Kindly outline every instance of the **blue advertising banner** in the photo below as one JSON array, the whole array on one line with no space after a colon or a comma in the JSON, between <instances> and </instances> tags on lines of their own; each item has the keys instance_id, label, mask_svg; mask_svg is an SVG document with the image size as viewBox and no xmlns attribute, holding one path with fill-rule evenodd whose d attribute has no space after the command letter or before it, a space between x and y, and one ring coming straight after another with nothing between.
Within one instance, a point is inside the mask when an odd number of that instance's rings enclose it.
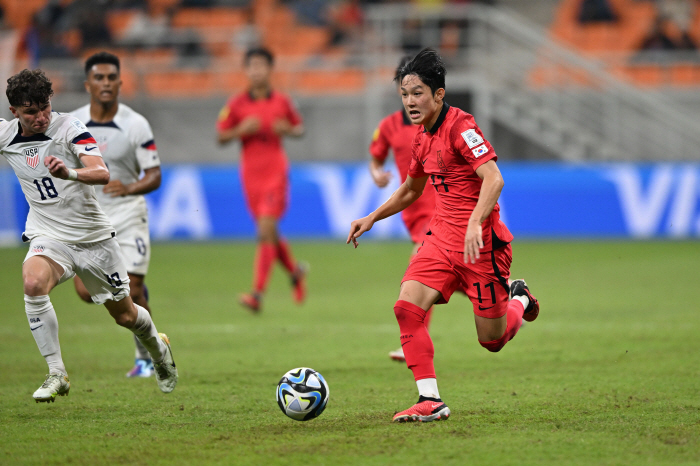
<instances>
[{"instance_id":1,"label":"blue advertising banner","mask_svg":"<svg viewBox=\"0 0 700 466\"><path fill-rule=\"evenodd\" d=\"M501 196L502 218L517 238L684 238L700 236L700 165L585 164L581 165L500 163L505 185ZM162 187L148 196L151 231L154 239L212 239L253 238L254 226L245 204L237 165L196 166L165 166ZM392 184L383 190L374 186L365 163L332 164L311 163L292 165L290 205L280 229L289 237L328 238L345 238L351 221L365 215L382 203L398 186L398 175L394 173ZM22 232L28 208L18 183L11 171L0 171L0 242L16 242ZM368 235L375 238L408 238L399 215L378 223Z\"/></svg>"}]
</instances>

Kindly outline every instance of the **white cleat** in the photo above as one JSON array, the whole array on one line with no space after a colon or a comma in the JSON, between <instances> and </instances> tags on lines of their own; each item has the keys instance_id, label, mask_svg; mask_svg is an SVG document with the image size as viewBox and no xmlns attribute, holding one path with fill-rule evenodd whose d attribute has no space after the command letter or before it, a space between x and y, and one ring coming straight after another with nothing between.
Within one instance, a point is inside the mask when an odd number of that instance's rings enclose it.
<instances>
[{"instance_id":1,"label":"white cleat","mask_svg":"<svg viewBox=\"0 0 700 466\"><path fill-rule=\"evenodd\" d=\"M163 360L160 362L154 362L153 364L155 372L155 376L160 390L165 393L169 393L173 391L178 381L178 372L173 358L169 339L165 333L159 333L159 336L166 347L166 351Z\"/></svg>"},{"instance_id":2,"label":"white cleat","mask_svg":"<svg viewBox=\"0 0 700 466\"><path fill-rule=\"evenodd\" d=\"M70 382L67 376L60 374L48 374L44 382L39 389L34 392L33 397L37 403L42 402L54 402L56 396L66 396L69 394L70 386Z\"/></svg>"},{"instance_id":3,"label":"white cleat","mask_svg":"<svg viewBox=\"0 0 700 466\"><path fill-rule=\"evenodd\" d=\"M397 349L399 350L391 351L389 354L390 358L395 361L401 362L405 362L405 356L402 348Z\"/></svg>"}]
</instances>

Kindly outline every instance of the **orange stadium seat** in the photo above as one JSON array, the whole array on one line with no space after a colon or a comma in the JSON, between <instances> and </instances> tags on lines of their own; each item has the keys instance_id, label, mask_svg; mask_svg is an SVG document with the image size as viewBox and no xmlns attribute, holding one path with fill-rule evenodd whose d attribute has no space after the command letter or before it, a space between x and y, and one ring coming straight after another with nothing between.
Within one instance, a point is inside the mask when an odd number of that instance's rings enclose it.
<instances>
[{"instance_id":1,"label":"orange stadium seat","mask_svg":"<svg viewBox=\"0 0 700 466\"><path fill-rule=\"evenodd\" d=\"M192 98L208 96L214 94L216 87L215 77L212 73L205 71L191 71L186 71L153 72L144 75L144 86L147 93L154 98L163 97Z\"/></svg>"},{"instance_id":2,"label":"orange stadium seat","mask_svg":"<svg viewBox=\"0 0 700 466\"><path fill-rule=\"evenodd\" d=\"M645 64L643 65L631 65L626 68L626 73L633 83L641 87L652 87L661 85L665 83L664 71L661 65Z\"/></svg>"},{"instance_id":3,"label":"orange stadium seat","mask_svg":"<svg viewBox=\"0 0 700 466\"><path fill-rule=\"evenodd\" d=\"M700 85L700 65L688 63L680 63L671 66L669 70L670 83L676 86L695 86Z\"/></svg>"},{"instance_id":4,"label":"orange stadium seat","mask_svg":"<svg viewBox=\"0 0 700 466\"><path fill-rule=\"evenodd\" d=\"M300 72L297 90L304 93L315 94L337 93L350 94L359 93L364 89L365 81L364 71L355 69L346 69L348 70L328 71L323 70Z\"/></svg>"},{"instance_id":5,"label":"orange stadium seat","mask_svg":"<svg viewBox=\"0 0 700 466\"><path fill-rule=\"evenodd\" d=\"M121 38L129 26L136 14L136 10L114 10L107 13L106 18L107 25L113 37L118 39Z\"/></svg>"},{"instance_id":6,"label":"orange stadium seat","mask_svg":"<svg viewBox=\"0 0 700 466\"><path fill-rule=\"evenodd\" d=\"M2 0L0 3L3 8L6 22L13 27L18 29L22 29L30 25L33 15L40 10L47 4L47 0Z\"/></svg>"}]
</instances>

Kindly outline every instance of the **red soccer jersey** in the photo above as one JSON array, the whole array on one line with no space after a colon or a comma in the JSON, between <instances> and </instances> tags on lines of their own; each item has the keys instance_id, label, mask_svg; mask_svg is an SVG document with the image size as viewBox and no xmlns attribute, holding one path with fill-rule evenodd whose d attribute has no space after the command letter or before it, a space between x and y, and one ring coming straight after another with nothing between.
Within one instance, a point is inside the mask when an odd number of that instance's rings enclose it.
<instances>
[{"instance_id":1,"label":"red soccer jersey","mask_svg":"<svg viewBox=\"0 0 700 466\"><path fill-rule=\"evenodd\" d=\"M451 107L444 103L443 108L431 132L426 132L422 125L414 139L411 163L408 174L414 178L429 176L427 189L434 189L437 193L436 212L430 225L431 241L445 249L455 251L463 251L466 231L469 219L478 201L482 181L475 172L478 167L491 160L497 160L496 152L485 138L471 115L455 107ZM494 239L500 243L512 242L513 236L500 220L498 203L492 212L482 225L484 244L483 252L491 252Z\"/></svg>"},{"instance_id":2,"label":"red soccer jersey","mask_svg":"<svg viewBox=\"0 0 700 466\"><path fill-rule=\"evenodd\" d=\"M245 92L231 98L220 112L216 130L221 131L233 128L246 118L252 116L257 117L262 125L257 133L242 138L242 169L244 178L252 177L264 179L270 176L271 172L287 172L287 161L280 137L273 131L272 126L275 121L286 118L293 126L301 123L302 119L287 95L272 90L266 98L255 100L249 92Z\"/></svg>"},{"instance_id":3,"label":"red soccer jersey","mask_svg":"<svg viewBox=\"0 0 700 466\"><path fill-rule=\"evenodd\" d=\"M382 163L386 160L390 147L393 152L395 161L403 184L405 182L412 159L412 146L414 137L418 131L418 127L412 124L404 111L400 110L389 115L382 120L375 132L369 149L371 156ZM421 197L410 206L402 212L402 218L414 241L425 233L423 222L417 221L422 217L426 219L424 223L428 222L435 212L435 193L431 190L426 189Z\"/></svg>"}]
</instances>

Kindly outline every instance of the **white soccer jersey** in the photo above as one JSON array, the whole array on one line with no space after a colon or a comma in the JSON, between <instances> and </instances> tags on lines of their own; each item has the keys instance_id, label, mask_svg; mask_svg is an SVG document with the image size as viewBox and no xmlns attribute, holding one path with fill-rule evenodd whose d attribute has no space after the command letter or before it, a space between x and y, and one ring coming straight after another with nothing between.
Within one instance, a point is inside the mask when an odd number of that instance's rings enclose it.
<instances>
[{"instance_id":1,"label":"white soccer jersey","mask_svg":"<svg viewBox=\"0 0 700 466\"><path fill-rule=\"evenodd\" d=\"M144 117L127 106L120 103L114 119L108 123L96 123L91 121L89 104L71 112L75 117L84 122L96 140L110 173L110 180L119 180L125 185L137 182L142 170L159 166L160 162L150 125ZM113 197L109 194L104 194L101 188L97 188L97 199L117 230L117 235L127 227L134 224L147 222L147 205L143 195L129 195L121 197Z\"/></svg>"},{"instance_id":2,"label":"white soccer jersey","mask_svg":"<svg viewBox=\"0 0 700 466\"><path fill-rule=\"evenodd\" d=\"M45 133L25 137L21 135L21 127L18 119L7 121L0 118L0 151L12 167L19 180L27 201L30 207L24 233L25 239L31 239L39 235L49 237L67 243L87 243L100 241L110 238L113 234L114 230L108 218L99 205L93 187L77 181L64 180L52 177L44 163L45 157L52 155L62 160L69 169L83 168L79 158L79 153L102 156L95 141L83 123L72 115L51 112L51 121Z\"/></svg>"}]
</instances>

